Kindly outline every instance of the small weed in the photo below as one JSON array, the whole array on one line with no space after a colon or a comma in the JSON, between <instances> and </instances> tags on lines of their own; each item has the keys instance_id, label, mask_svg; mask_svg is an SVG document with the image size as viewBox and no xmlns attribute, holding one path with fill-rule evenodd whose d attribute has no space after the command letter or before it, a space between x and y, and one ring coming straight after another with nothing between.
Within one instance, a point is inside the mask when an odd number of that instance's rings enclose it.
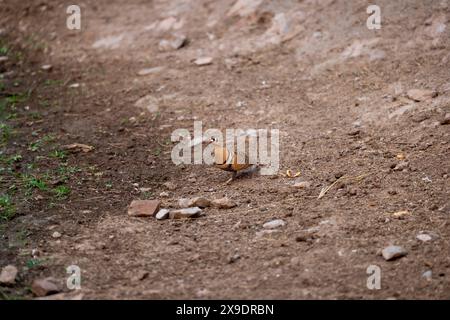
<instances>
[{"instance_id":1,"label":"small weed","mask_svg":"<svg viewBox=\"0 0 450 320\"><path fill-rule=\"evenodd\" d=\"M63 198L67 197L70 193L71 189L66 186L62 185L63 186L59 186L53 189L53 191L56 195L59 198Z\"/></svg>"},{"instance_id":2,"label":"small weed","mask_svg":"<svg viewBox=\"0 0 450 320\"><path fill-rule=\"evenodd\" d=\"M11 219L15 214L15 208L13 204L10 196L6 194L2 194L1 196L0 194L0 220L3 221L7 221Z\"/></svg>"},{"instance_id":3,"label":"small weed","mask_svg":"<svg viewBox=\"0 0 450 320\"><path fill-rule=\"evenodd\" d=\"M54 150L50 153L50 157L55 158L57 158L63 160L66 158L66 153L64 151L58 150Z\"/></svg>"}]
</instances>

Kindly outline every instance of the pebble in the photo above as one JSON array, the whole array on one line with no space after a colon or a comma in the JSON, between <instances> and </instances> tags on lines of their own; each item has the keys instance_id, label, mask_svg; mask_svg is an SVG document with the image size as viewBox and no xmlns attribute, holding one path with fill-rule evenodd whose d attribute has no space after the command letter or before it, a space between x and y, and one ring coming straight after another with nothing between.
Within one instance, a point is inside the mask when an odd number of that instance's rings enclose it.
<instances>
[{"instance_id":1,"label":"pebble","mask_svg":"<svg viewBox=\"0 0 450 320\"><path fill-rule=\"evenodd\" d=\"M168 218L169 216L169 214L170 210L166 209L160 209L156 215L156 219L159 220L163 220Z\"/></svg>"},{"instance_id":2,"label":"pebble","mask_svg":"<svg viewBox=\"0 0 450 320\"><path fill-rule=\"evenodd\" d=\"M47 71L51 70L52 69L52 65L46 64L48 65L42 65L41 68L42 70Z\"/></svg>"},{"instance_id":3,"label":"pebble","mask_svg":"<svg viewBox=\"0 0 450 320\"><path fill-rule=\"evenodd\" d=\"M128 208L128 214L129 216L140 217L145 217L154 216L158 210L160 205L160 201L158 200L133 200Z\"/></svg>"},{"instance_id":4,"label":"pebble","mask_svg":"<svg viewBox=\"0 0 450 320\"><path fill-rule=\"evenodd\" d=\"M8 265L3 268L0 274L0 284L7 285L12 285L15 283L16 277L18 273L18 269L14 266L12 265Z\"/></svg>"},{"instance_id":5,"label":"pebble","mask_svg":"<svg viewBox=\"0 0 450 320\"><path fill-rule=\"evenodd\" d=\"M412 100L419 102L427 100L433 98L437 96L437 92L436 92L432 90L412 89L407 92L408 99L409 98Z\"/></svg>"},{"instance_id":6,"label":"pebble","mask_svg":"<svg viewBox=\"0 0 450 320\"><path fill-rule=\"evenodd\" d=\"M173 191L177 189L177 186L172 182L166 182L162 185L170 191Z\"/></svg>"},{"instance_id":7,"label":"pebble","mask_svg":"<svg viewBox=\"0 0 450 320\"><path fill-rule=\"evenodd\" d=\"M0 56L0 62L3 62L8 61L8 57L6 56Z\"/></svg>"},{"instance_id":8,"label":"pebble","mask_svg":"<svg viewBox=\"0 0 450 320\"><path fill-rule=\"evenodd\" d=\"M78 83L74 83L68 86L70 88L76 88L80 87L80 84Z\"/></svg>"},{"instance_id":9,"label":"pebble","mask_svg":"<svg viewBox=\"0 0 450 320\"><path fill-rule=\"evenodd\" d=\"M446 125L450 124L450 113L446 113L444 117L440 122L441 125Z\"/></svg>"},{"instance_id":10,"label":"pebble","mask_svg":"<svg viewBox=\"0 0 450 320\"><path fill-rule=\"evenodd\" d=\"M307 181L300 181L302 182L298 182L293 185L294 188L302 189L306 189L311 187L311 182Z\"/></svg>"},{"instance_id":11,"label":"pebble","mask_svg":"<svg viewBox=\"0 0 450 320\"><path fill-rule=\"evenodd\" d=\"M232 208L237 206L237 204L233 201L230 199L226 197L218 199L216 199L212 200L211 203L212 206L221 209L227 209Z\"/></svg>"},{"instance_id":12,"label":"pebble","mask_svg":"<svg viewBox=\"0 0 450 320\"><path fill-rule=\"evenodd\" d=\"M54 278L50 277L47 277L49 278L42 279L38 279L34 280L32 284L31 289L34 294L39 297L47 296L54 293L58 293L60 290L59 285L58 287L57 282Z\"/></svg>"},{"instance_id":13,"label":"pebble","mask_svg":"<svg viewBox=\"0 0 450 320\"><path fill-rule=\"evenodd\" d=\"M166 51L177 50L181 48L186 44L187 40L186 36L182 35L177 35L170 39L164 39L160 41L158 46L160 51Z\"/></svg>"},{"instance_id":14,"label":"pebble","mask_svg":"<svg viewBox=\"0 0 450 320\"><path fill-rule=\"evenodd\" d=\"M409 167L409 163L406 161L402 161L396 165L393 170L396 171L401 171L407 169Z\"/></svg>"},{"instance_id":15,"label":"pebble","mask_svg":"<svg viewBox=\"0 0 450 320\"><path fill-rule=\"evenodd\" d=\"M275 229L284 226L286 224L284 220L280 219L277 219L270 221L263 224L263 228L268 229Z\"/></svg>"},{"instance_id":16,"label":"pebble","mask_svg":"<svg viewBox=\"0 0 450 320\"><path fill-rule=\"evenodd\" d=\"M169 211L169 218L172 219L190 218L194 218L200 216L200 213L203 211L198 207L190 207L192 208L187 208Z\"/></svg>"},{"instance_id":17,"label":"pebble","mask_svg":"<svg viewBox=\"0 0 450 320\"><path fill-rule=\"evenodd\" d=\"M161 192L160 194L160 197L169 197L169 193L164 191L165 192Z\"/></svg>"},{"instance_id":18,"label":"pebble","mask_svg":"<svg viewBox=\"0 0 450 320\"><path fill-rule=\"evenodd\" d=\"M151 95L147 95L137 100L134 105L135 105L135 107L145 110L151 113L154 113L158 111L159 109L158 100L154 97Z\"/></svg>"},{"instance_id":19,"label":"pebble","mask_svg":"<svg viewBox=\"0 0 450 320\"><path fill-rule=\"evenodd\" d=\"M381 251L383 258L387 261L389 261L397 259L407 255L408 252L403 247L399 246L389 246L385 248Z\"/></svg>"},{"instance_id":20,"label":"pebble","mask_svg":"<svg viewBox=\"0 0 450 320\"><path fill-rule=\"evenodd\" d=\"M151 68L144 68L138 71L137 74L137 75L141 76L145 76L151 74L153 74L161 72L164 68L165 67L155 67Z\"/></svg>"},{"instance_id":21,"label":"pebble","mask_svg":"<svg viewBox=\"0 0 450 320\"><path fill-rule=\"evenodd\" d=\"M240 259L240 255L236 253L237 254L231 255L228 259L228 263L230 264L235 262Z\"/></svg>"},{"instance_id":22,"label":"pebble","mask_svg":"<svg viewBox=\"0 0 450 320\"><path fill-rule=\"evenodd\" d=\"M208 207L211 205L211 201L205 198L201 197L197 197L190 199L182 198L178 200L178 206L179 208L194 207L198 207L203 208Z\"/></svg>"},{"instance_id":23,"label":"pebble","mask_svg":"<svg viewBox=\"0 0 450 320\"><path fill-rule=\"evenodd\" d=\"M416 236L417 240L419 240L423 242L425 242L433 240L433 237L428 234L424 233L421 233Z\"/></svg>"},{"instance_id":24,"label":"pebble","mask_svg":"<svg viewBox=\"0 0 450 320\"><path fill-rule=\"evenodd\" d=\"M52 235L53 238L57 239L61 237L62 236L61 233L57 232L56 230Z\"/></svg>"},{"instance_id":25,"label":"pebble","mask_svg":"<svg viewBox=\"0 0 450 320\"><path fill-rule=\"evenodd\" d=\"M431 281L432 279L432 271L430 270L425 271L422 275L422 278L424 278L428 281Z\"/></svg>"},{"instance_id":26,"label":"pebble","mask_svg":"<svg viewBox=\"0 0 450 320\"><path fill-rule=\"evenodd\" d=\"M212 64L213 58L211 57L200 57L198 58L193 62L197 65L200 66L208 65Z\"/></svg>"}]
</instances>

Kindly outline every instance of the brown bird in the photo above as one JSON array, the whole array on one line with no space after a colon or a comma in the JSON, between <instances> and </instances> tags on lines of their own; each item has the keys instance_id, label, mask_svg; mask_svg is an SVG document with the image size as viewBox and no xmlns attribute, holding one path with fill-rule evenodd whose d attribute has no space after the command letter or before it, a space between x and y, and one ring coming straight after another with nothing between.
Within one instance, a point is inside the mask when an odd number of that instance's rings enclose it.
<instances>
[{"instance_id":1,"label":"brown bird","mask_svg":"<svg viewBox=\"0 0 450 320\"><path fill-rule=\"evenodd\" d=\"M245 149L239 153L237 149L237 145L235 142L233 153L229 150L223 145L217 142L215 138L211 138L211 142L214 146L214 152L215 166L220 169L227 171L232 172L232 177L225 183L227 184L233 181L237 177L239 172L248 168L257 164L255 163L250 163L249 156L245 151ZM241 156L238 157L238 153Z\"/></svg>"}]
</instances>

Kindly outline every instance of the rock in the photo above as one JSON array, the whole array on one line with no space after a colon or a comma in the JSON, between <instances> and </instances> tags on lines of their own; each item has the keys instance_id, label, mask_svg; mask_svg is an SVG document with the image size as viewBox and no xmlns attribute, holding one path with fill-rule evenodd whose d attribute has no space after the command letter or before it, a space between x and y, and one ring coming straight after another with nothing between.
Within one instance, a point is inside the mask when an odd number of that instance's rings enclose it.
<instances>
[{"instance_id":1,"label":"rock","mask_svg":"<svg viewBox=\"0 0 450 320\"><path fill-rule=\"evenodd\" d=\"M137 282L137 281L141 281L145 279L149 276L149 272L144 270L140 270L132 277L132 281Z\"/></svg>"},{"instance_id":2,"label":"rock","mask_svg":"<svg viewBox=\"0 0 450 320\"><path fill-rule=\"evenodd\" d=\"M89 145L78 143L72 143L74 144L64 145L63 148L65 149L72 152L81 152L86 153L91 151L95 148L94 147Z\"/></svg>"},{"instance_id":3,"label":"rock","mask_svg":"<svg viewBox=\"0 0 450 320\"><path fill-rule=\"evenodd\" d=\"M237 206L237 204L230 199L226 197L218 199L216 199L212 200L211 203L212 206L221 209L227 209L232 208Z\"/></svg>"},{"instance_id":4,"label":"rock","mask_svg":"<svg viewBox=\"0 0 450 320\"><path fill-rule=\"evenodd\" d=\"M42 64L41 69L45 71L50 71L52 69L52 65L46 64L48 65L43 65Z\"/></svg>"},{"instance_id":5,"label":"rock","mask_svg":"<svg viewBox=\"0 0 450 320\"><path fill-rule=\"evenodd\" d=\"M169 214L170 210L166 209L160 209L156 215L156 219L159 220L163 220L168 218L169 216Z\"/></svg>"},{"instance_id":6,"label":"rock","mask_svg":"<svg viewBox=\"0 0 450 320\"><path fill-rule=\"evenodd\" d=\"M68 293L64 293L54 294L44 297L40 297L33 299L36 300L82 300L84 295L83 294L78 292L80 290L75 290L75 291Z\"/></svg>"},{"instance_id":7,"label":"rock","mask_svg":"<svg viewBox=\"0 0 450 320\"><path fill-rule=\"evenodd\" d=\"M409 166L409 162L406 161L402 161L400 162L395 166L393 170L396 171L401 171L406 170Z\"/></svg>"},{"instance_id":8,"label":"rock","mask_svg":"<svg viewBox=\"0 0 450 320\"><path fill-rule=\"evenodd\" d=\"M159 110L159 106L158 99L157 99L151 95L147 95L135 101L135 107L145 110L151 113L155 113Z\"/></svg>"},{"instance_id":9,"label":"rock","mask_svg":"<svg viewBox=\"0 0 450 320\"><path fill-rule=\"evenodd\" d=\"M161 192L160 195L160 197L167 198L165 197L169 197L169 193L164 191L165 192Z\"/></svg>"},{"instance_id":10,"label":"rock","mask_svg":"<svg viewBox=\"0 0 450 320\"><path fill-rule=\"evenodd\" d=\"M158 200L133 200L130 205L128 209L128 214L129 216L140 217L145 217L154 216L158 210L160 205L160 201Z\"/></svg>"},{"instance_id":11,"label":"rock","mask_svg":"<svg viewBox=\"0 0 450 320\"><path fill-rule=\"evenodd\" d=\"M407 255L408 252L403 247L399 246L389 246L385 248L381 251L383 258L387 261L389 261L397 259Z\"/></svg>"},{"instance_id":12,"label":"rock","mask_svg":"<svg viewBox=\"0 0 450 320\"><path fill-rule=\"evenodd\" d=\"M170 182L166 182L162 185L165 187L170 191L173 191L177 189L177 187L174 183Z\"/></svg>"},{"instance_id":13,"label":"rock","mask_svg":"<svg viewBox=\"0 0 450 320\"><path fill-rule=\"evenodd\" d=\"M270 221L263 224L263 228L268 229L275 229L284 226L286 224L284 220L280 219L277 219Z\"/></svg>"},{"instance_id":14,"label":"rock","mask_svg":"<svg viewBox=\"0 0 450 320\"><path fill-rule=\"evenodd\" d=\"M55 279L51 277L47 277L49 278L41 279L37 279L33 281L31 288L32 291L36 296L41 297L48 296L48 295L60 292L60 289L57 283L56 279Z\"/></svg>"},{"instance_id":15,"label":"rock","mask_svg":"<svg viewBox=\"0 0 450 320\"><path fill-rule=\"evenodd\" d=\"M212 64L213 58L211 57L200 57L198 58L193 62L197 65L200 66L208 65Z\"/></svg>"},{"instance_id":16,"label":"rock","mask_svg":"<svg viewBox=\"0 0 450 320\"><path fill-rule=\"evenodd\" d=\"M137 74L137 75L141 76L145 76L151 74L155 74L160 72L165 68L163 67L155 67L151 68L144 68L138 71Z\"/></svg>"},{"instance_id":17,"label":"rock","mask_svg":"<svg viewBox=\"0 0 450 320\"><path fill-rule=\"evenodd\" d=\"M201 197L197 197L195 198L189 199L183 198L179 199L178 203L178 207L180 208L193 207L198 207L203 208L208 207L212 204L211 203L208 199Z\"/></svg>"},{"instance_id":18,"label":"rock","mask_svg":"<svg viewBox=\"0 0 450 320\"><path fill-rule=\"evenodd\" d=\"M6 56L0 56L0 63L3 62L9 61L7 60L10 59Z\"/></svg>"},{"instance_id":19,"label":"rock","mask_svg":"<svg viewBox=\"0 0 450 320\"><path fill-rule=\"evenodd\" d=\"M56 230L52 235L53 238L57 239L61 237L62 236L61 233L57 232Z\"/></svg>"},{"instance_id":20,"label":"rock","mask_svg":"<svg viewBox=\"0 0 450 320\"><path fill-rule=\"evenodd\" d=\"M229 264L233 263L240 259L240 255L236 253L236 254L229 256L227 260Z\"/></svg>"},{"instance_id":21,"label":"rock","mask_svg":"<svg viewBox=\"0 0 450 320\"><path fill-rule=\"evenodd\" d=\"M407 92L408 99L409 98L412 100L419 102L431 99L437 96L437 92L432 90L412 89Z\"/></svg>"},{"instance_id":22,"label":"rock","mask_svg":"<svg viewBox=\"0 0 450 320\"><path fill-rule=\"evenodd\" d=\"M169 211L169 218L172 219L192 218L198 217L202 211L199 207L190 207L192 208L187 208Z\"/></svg>"},{"instance_id":23,"label":"rock","mask_svg":"<svg viewBox=\"0 0 450 320\"><path fill-rule=\"evenodd\" d=\"M168 39L164 39L160 41L158 46L160 51L166 51L177 50L183 47L187 42L187 37L183 35L174 35L172 38Z\"/></svg>"},{"instance_id":24,"label":"rock","mask_svg":"<svg viewBox=\"0 0 450 320\"><path fill-rule=\"evenodd\" d=\"M227 16L231 17L232 16L237 16L244 17L252 14L256 12L257 9L263 1L264 0L237 0L227 13Z\"/></svg>"},{"instance_id":25,"label":"rock","mask_svg":"<svg viewBox=\"0 0 450 320\"><path fill-rule=\"evenodd\" d=\"M92 47L96 49L102 48L109 49L115 49L119 47L121 43L125 36L125 34L119 34L121 35L114 36L110 36L102 38L93 43Z\"/></svg>"},{"instance_id":26,"label":"rock","mask_svg":"<svg viewBox=\"0 0 450 320\"><path fill-rule=\"evenodd\" d=\"M68 86L70 88L76 88L80 87L80 84L78 83L74 83Z\"/></svg>"},{"instance_id":27,"label":"rock","mask_svg":"<svg viewBox=\"0 0 450 320\"><path fill-rule=\"evenodd\" d=\"M446 113L444 117L440 122L441 125L446 125L450 124L450 113Z\"/></svg>"},{"instance_id":28,"label":"rock","mask_svg":"<svg viewBox=\"0 0 450 320\"><path fill-rule=\"evenodd\" d=\"M432 279L432 271L430 270L425 271L422 275L422 278L424 278L428 281L431 281Z\"/></svg>"},{"instance_id":29,"label":"rock","mask_svg":"<svg viewBox=\"0 0 450 320\"><path fill-rule=\"evenodd\" d=\"M403 211L398 211L393 213L392 215L393 217L398 219L402 219L406 216L410 215L410 212L406 210L401 210Z\"/></svg>"},{"instance_id":30,"label":"rock","mask_svg":"<svg viewBox=\"0 0 450 320\"><path fill-rule=\"evenodd\" d=\"M15 282L18 271L16 267L12 265L8 265L3 268L0 274L0 284L5 285L13 285Z\"/></svg>"},{"instance_id":31,"label":"rock","mask_svg":"<svg viewBox=\"0 0 450 320\"><path fill-rule=\"evenodd\" d=\"M302 189L306 189L311 187L311 182L307 181L300 181L302 182L298 182L293 185L294 188Z\"/></svg>"},{"instance_id":32,"label":"rock","mask_svg":"<svg viewBox=\"0 0 450 320\"><path fill-rule=\"evenodd\" d=\"M432 237L430 235L426 234L419 234L415 237L419 240L423 242L431 241L432 239Z\"/></svg>"}]
</instances>

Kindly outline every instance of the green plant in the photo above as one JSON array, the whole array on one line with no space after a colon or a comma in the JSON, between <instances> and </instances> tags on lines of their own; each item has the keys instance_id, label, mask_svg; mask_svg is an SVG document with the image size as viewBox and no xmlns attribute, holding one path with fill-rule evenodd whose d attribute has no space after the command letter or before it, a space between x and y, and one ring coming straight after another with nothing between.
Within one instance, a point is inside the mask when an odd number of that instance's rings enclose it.
<instances>
[{"instance_id":1,"label":"green plant","mask_svg":"<svg viewBox=\"0 0 450 320\"><path fill-rule=\"evenodd\" d=\"M68 197L66 196L70 194L70 188L69 188L66 186L63 185L61 186L56 187L53 191L56 195L59 198L63 198Z\"/></svg>"},{"instance_id":2,"label":"green plant","mask_svg":"<svg viewBox=\"0 0 450 320\"><path fill-rule=\"evenodd\" d=\"M62 160L66 158L66 153L64 151L58 150L54 150L50 153L50 157L55 158L61 159Z\"/></svg>"},{"instance_id":3,"label":"green plant","mask_svg":"<svg viewBox=\"0 0 450 320\"><path fill-rule=\"evenodd\" d=\"M15 208L12 202L11 197L7 194L3 194L1 195L0 196L0 219L4 221L7 221L11 219L15 214Z\"/></svg>"}]
</instances>

